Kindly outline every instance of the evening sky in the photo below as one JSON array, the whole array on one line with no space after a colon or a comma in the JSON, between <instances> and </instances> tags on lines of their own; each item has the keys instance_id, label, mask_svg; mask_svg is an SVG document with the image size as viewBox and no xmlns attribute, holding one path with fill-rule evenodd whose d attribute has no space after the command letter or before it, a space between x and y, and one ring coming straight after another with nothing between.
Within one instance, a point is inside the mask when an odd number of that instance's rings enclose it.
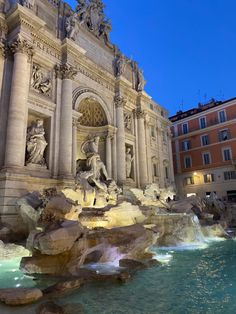
<instances>
[{"instance_id":1,"label":"evening sky","mask_svg":"<svg viewBox=\"0 0 236 314\"><path fill-rule=\"evenodd\" d=\"M147 81L146 90L157 102L168 109L171 115L175 114L177 110L185 110L197 106L199 102L203 103L213 98L220 100L225 100L236 96L236 24L235 20L236 0L150 0L146 1L136 0L104 0L106 7L106 15L111 19L113 27L111 35L112 42L119 46L126 56L130 57L137 61L144 72ZM77 2L73 0L67 1L74 7Z\"/></svg>"}]
</instances>

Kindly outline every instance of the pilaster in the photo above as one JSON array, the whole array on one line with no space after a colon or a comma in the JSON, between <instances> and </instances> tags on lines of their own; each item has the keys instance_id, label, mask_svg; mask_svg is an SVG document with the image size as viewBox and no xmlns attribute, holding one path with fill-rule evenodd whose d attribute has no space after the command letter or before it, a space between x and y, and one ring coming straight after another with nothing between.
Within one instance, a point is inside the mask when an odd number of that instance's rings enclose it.
<instances>
[{"instance_id":1,"label":"pilaster","mask_svg":"<svg viewBox=\"0 0 236 314\"><path fill-rule=\"evenodd\" d=\"M116 136L117 152L117 170L118 168L117 175L117 181L119 185L123 185L124 184L126 179L125 162L125 137L124 116L124 106L126 102L126 99L122 96L118 94L119 95L116 95L114 99L114 103L116 108L116 120L117 132Z\"/></svg>"},{"instance_id":2,"label":"pilaster","mask_svg":"<svg viewBox=\"0 0 236 314\"><path fill-rule=\"evenodd\" d=\"M72 178L72 167L74 170L72 154L73 156L73 147L72 124L72 81L77 73L76 69L71 66L72 65L64 64L55 67L56 74L58 78L62 79L61 98L61 103L60 126L59 154L59 173L60 177L67 179Z\"/></svg>"}]
</instances>

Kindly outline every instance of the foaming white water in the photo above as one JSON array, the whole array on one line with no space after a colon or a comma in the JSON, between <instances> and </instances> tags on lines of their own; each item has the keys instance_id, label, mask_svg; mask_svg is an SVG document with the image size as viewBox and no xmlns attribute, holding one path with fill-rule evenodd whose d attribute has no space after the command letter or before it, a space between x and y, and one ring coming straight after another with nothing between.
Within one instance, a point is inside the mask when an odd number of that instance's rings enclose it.
<instances>
[{"instance_id":1,"label":"foaming white water","mask_svg":"<svg viewBox=\"0 0 236 314\"><path fill-rule=\"evenodd\" d=\"M202 241L198 242L186 243L181 243L177 245L173 246L166 246L158 247L158 250L165 251L176 251L193 250L200 250L205 249L209 247L209 245L216 243L214 242L219 242L226 241L227 239L220 237L204 237L203 236ZM235 239L236 241L236 238Z\"/></svg>"},{"instance_id":2,"label":"foaming white water","mask_svg":"<svg viewBox=\"0 0 236 314\"><path fill-rule=\"evenodd\" d=\"M122 268L123 267L118 267L111 262L108 262L104 263L92 263L82 266L82 268L85 268L90 269L96 271L96 273L101 274L118 274Z\"/></svg>"},{"instance_id":3,"label":"foaming white water","mask_svg":"<svg viewBox=\"0 0 236 314\"><path fill-rule=\"evenodd\" d=\"M168 253L163 254L159 253L155 254L153 258L154 259L155 259L161 263L166 264L167 264L173 259L173 255L168 252Z\"/></svg>"}]
</instances>

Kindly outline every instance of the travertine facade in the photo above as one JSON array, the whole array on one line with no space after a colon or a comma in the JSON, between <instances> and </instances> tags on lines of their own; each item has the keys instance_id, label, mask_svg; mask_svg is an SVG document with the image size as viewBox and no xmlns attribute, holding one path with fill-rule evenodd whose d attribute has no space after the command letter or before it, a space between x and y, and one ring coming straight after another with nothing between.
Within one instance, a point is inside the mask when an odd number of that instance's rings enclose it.
<instances>
[{"instance_id":1,"label":"travertine facade","mask_svg":"<svg viewBox=\"0 0 236 314\"><path fill-rule=\"evenodd\" d=\"M0 87L1 91L0 112L0 205L1 220L14 224L17 218L14 200L30 191L37 190L52 186L64 187L73 186L76 173L77 161L85 158L81 148L86 139L100 136L99 155L106 166L108 176L114 178L119 185L143 187L152 182L159 183L161 188L172 184L174 180L171 153L170 123L167 118L168 113L151 99L144 91L145 82L142 71L135 62L126 58L118 48L110 42L109 36L111 25L104 15L102 2L100 0L80 1L75 11L72 11L68 4L55 0L23 0L19 2L0 0L0 34L1 38L0 53Z\"/></svg>"}]
</instances>

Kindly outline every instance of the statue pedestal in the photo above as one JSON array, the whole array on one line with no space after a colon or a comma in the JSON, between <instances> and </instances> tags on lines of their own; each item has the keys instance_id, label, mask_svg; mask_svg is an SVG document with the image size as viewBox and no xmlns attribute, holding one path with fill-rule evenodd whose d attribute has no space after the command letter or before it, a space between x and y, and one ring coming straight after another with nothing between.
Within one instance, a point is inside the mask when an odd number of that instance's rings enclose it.
<instances>
[{"instance_id":1,"label":"statue pedestal","mask_svg":"<svg viewBox=\"0 0 236 314\"><path fill-rule=\"evenodd\" d=\"M135 188L136 186L136 185L135 181L131 178L127 178L123 186L126 187L131 187Z\"/></svg>"},{"instance_id":2,"label":"statue pedestal","mask_svg":"<svg viewBox=\"0 0 236 314\"><path fill-rule=\"evenodd\" d=\"M46 165L41 165L29 163L28 165L27 163L26 169L31 172L30 173L31 175L36 177L47 178L51 177L51 174L49 170L48 170Z\"/></svg>"},{"instance_id":3,"label":"statue pedestal","mask_svg":"<svg viewBox=\"0 0 236 314\"><path fill-rule=\"evenodd\" d=\"M39 171L43 169L47 169L47 166L45 165L41 165L30 163L28 165L27 163L27 168L31 169L32 170L39 170Z\"/></svg>"}]
</instances>

